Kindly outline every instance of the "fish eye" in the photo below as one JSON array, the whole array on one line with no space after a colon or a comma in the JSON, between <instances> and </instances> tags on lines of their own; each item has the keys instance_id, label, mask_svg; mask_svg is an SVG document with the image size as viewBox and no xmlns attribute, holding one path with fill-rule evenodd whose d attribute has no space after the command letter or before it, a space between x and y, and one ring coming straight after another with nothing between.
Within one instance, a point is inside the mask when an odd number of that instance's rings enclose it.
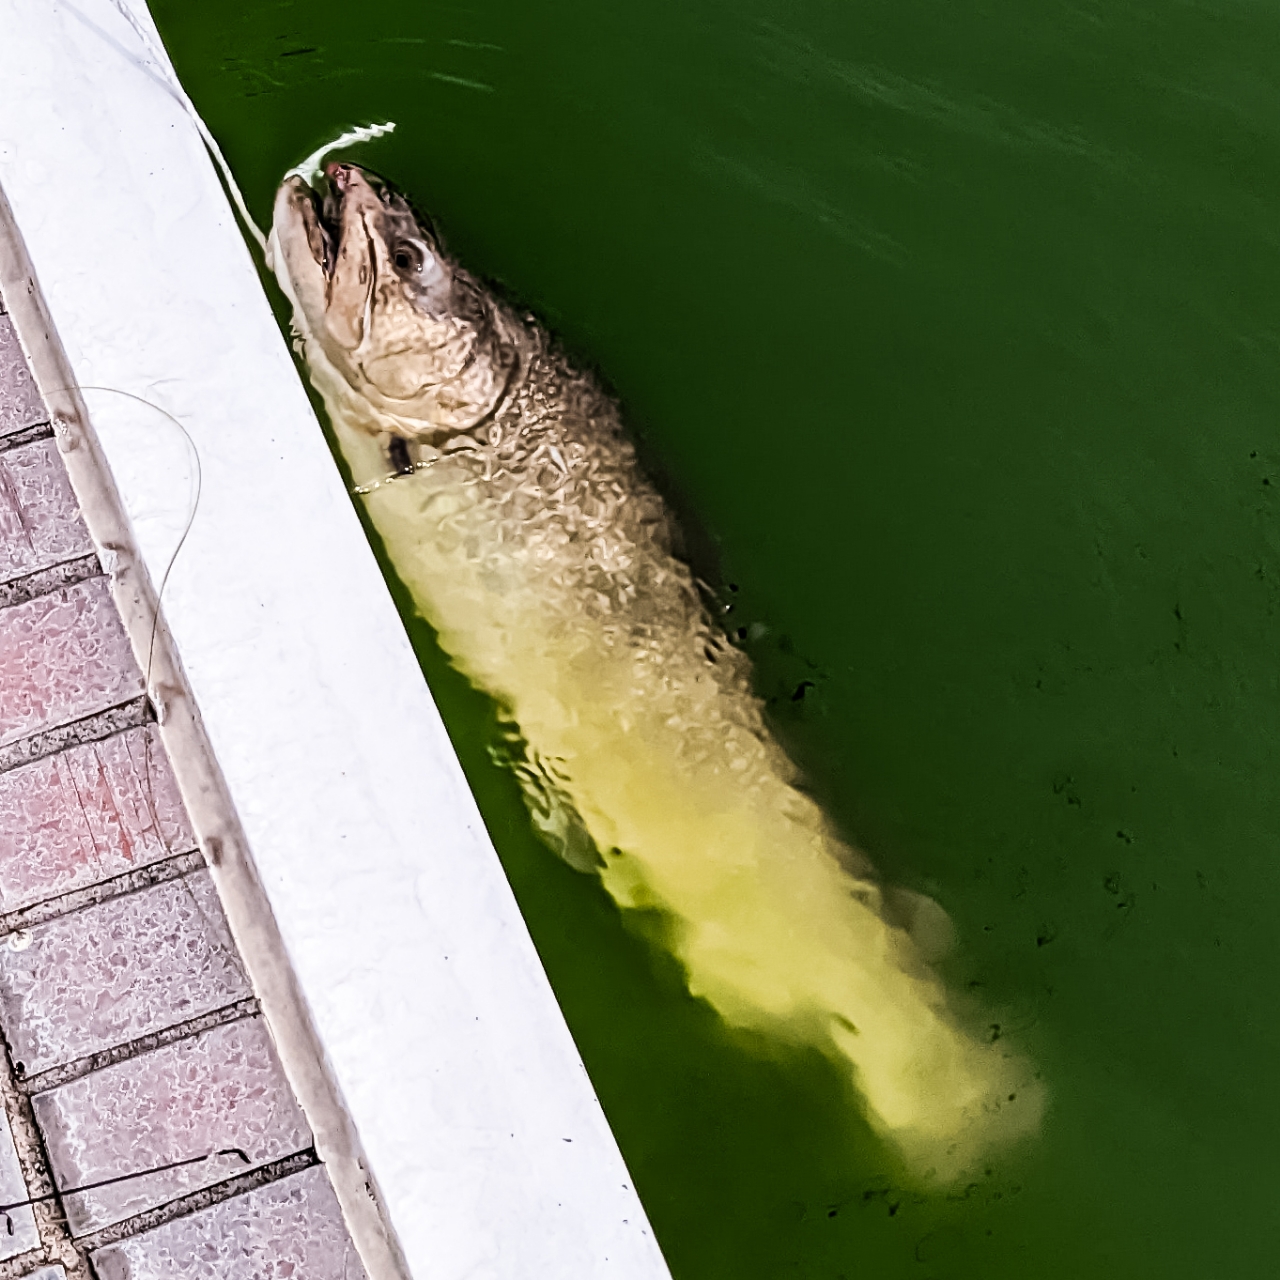
<instances>
[{"instance_id":1,"label":"fish eye","mask_svg":"<svg viewBox=\"0 0 1280 1280\"><path fill-rule=\"evenodd\" d=\"M424 254L420 247L411 242L400 242L395 248L392 254L392 261L397 270L404 272L420 272L424 265Z\"/></svg>"}]
</instances>

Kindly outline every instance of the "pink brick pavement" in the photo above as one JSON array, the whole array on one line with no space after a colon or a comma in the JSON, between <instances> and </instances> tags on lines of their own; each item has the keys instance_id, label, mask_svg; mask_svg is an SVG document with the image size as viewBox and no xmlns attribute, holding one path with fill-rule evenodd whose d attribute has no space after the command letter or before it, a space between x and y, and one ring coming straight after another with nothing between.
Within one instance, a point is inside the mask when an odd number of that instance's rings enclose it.
<instances>
[{"instance_id":1,"label":"pink brick pavement","mask_svg":"<svg viewBox=\"0 0 1280 1280\"><path fill-rule=\"evenodd\" d=\"M146 866L196 846L172 772L154 726L145 725L0 773L0 912L12 911Z\"/></svg>"},{"instance_id":2,"label":"pink brick pavement","mask_svg":"<svg viewBox=\"0 0 1280 1280\"><path fill-rule=\"evenodd\" d=\"M28 367L12 322L6 314L0 313L0 437L49 421L48 417Z\"/></svg>"},{"instance_id":3,"label":"pink brick pavement","mask_svg":"<svg viewBox=\"0 0 1280 1280\"><path fill-rule=\"evenodd\" d=\"M133 699L144 692L142 673L138 670L105 577L96 577L0 611L0 747L48 728L60 726Z\"/></svg>"},{"instance_id":4,"label":"pink brick pavement","mask_svg":"<svg viewBox=\"0 0 1280 1280\"><path fill-rule=\"evenodd\" d=\"M16 1205L0 1223L0 1260L22 1257L18 1274L30 1280L88 1280L126 1280L180 1276L196 1280L360 1280L364 1275L303 1114L286 1080L207 871L198 863L197 843L156 727L147 719L144 682L76 502L13 325L0 300L0 1033L0 1092L28 1102L44 1148L0 1117L0 1203ZM38 1171L46 1155L61 1201L51 1217L20 1205L27 1194L22 1162Z\"/></svg>"},{"instance_id":5,"label":"pink brick pavement","mask_svg":"<svg viewBox=\"0 0 1280 1280\"><path fill-rule=\"evenodd\" d=\"M101 1280L233 1280L264 1280L276 1277L300 1280L366 1280L366 1273L341 1227L338 1206L332 1190L321 1169L311 1169L93 1253L93 1263Z\"/></svg>"},{"instance_id":6,"label":"pink brick pavement","mask_svg":"<svg viewBox=\"0 0 1280 1280\"><path fill-rule=\"evenodd\" d=\"M64 1198L71 1231L80 1236L174 1199L179 1195L245 1172L255 1166L305 1150L313 1142L307 1124L290 1090L261 1017L224 1024L34 1096L33 1103L59 1187L85 1186L133 1175L130 1179ZM146 1176L145 1171L194 1160L199 1161ZM214 1152L227 1152L204 1161L200 1158Z\"/></svg>"},{"instance_id":7,"label":"pink brick pavement","mask_svg":"<svg viewBox=\"0 0 1280 1280\"><path fill-rule=\"evenodd\" d=\"M236 1003L252 994L206 870L66 914L13 937L7 947L0 947L0 1017L19 1073L32 1076Z\"/></svg>"},{"instance_id":8,"label":"pink brick pavement","mask_svg":"<svg viewBox=\"0 0 1280 1280\"><path fill-rule=\"evenodd\" d=\"M54 440L43 439L0 453L0 581L5 581L92 553L94 547L80 517L78 507Z\"/></svg>"},{"instance_id":9,"label":"pink brick pavement","mask_svg":"<svg viewBox=\"0 0 1280 1280\"><path fill-rule=\"evenodd\" d=\"M27 1195L21 1165L7 1116L0 1109L0 1204L19 1204ZM12 1258L39 1246L38 1228L33 1210L27 1207L10 1210L5 1218L0 1218L0 1260Z\"/></svg>"}]
</instances>

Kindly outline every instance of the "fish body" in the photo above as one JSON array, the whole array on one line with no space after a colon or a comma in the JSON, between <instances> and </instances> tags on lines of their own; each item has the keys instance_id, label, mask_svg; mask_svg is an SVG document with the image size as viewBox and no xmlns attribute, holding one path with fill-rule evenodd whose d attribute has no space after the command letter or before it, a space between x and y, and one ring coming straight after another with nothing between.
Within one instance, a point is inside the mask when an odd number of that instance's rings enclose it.
<instances>
[{"instance_id":1,"label":"fish body","mask_svg":"<svg viewBox=\"0 0 1280 1280\"><path fill-rule=\"evenodd\" d=\"M863 856L838 837L765 724L748 661L711 618L689 567L679 558L672 515L640 466L616 405L592 376L574 367L535 319L518 311L449 258L430 228L389 186L352 165L330 165L323 195L295 176L278 192L270 244L273 267L294 308L299 347L368 512L399 575L455 665L507 711L524 745L517 767L537 826L572 863L595 872L620 906L661 909L692 993L708 1001L728 1023L821 1048L847 1067L873 1125L923 1178L958 1179L993 1147L1035 1131L1044 1097L1027 1062L963 1029L903 916L937 920L934 904L885 892Z\"/></svg>"}]
</instances>

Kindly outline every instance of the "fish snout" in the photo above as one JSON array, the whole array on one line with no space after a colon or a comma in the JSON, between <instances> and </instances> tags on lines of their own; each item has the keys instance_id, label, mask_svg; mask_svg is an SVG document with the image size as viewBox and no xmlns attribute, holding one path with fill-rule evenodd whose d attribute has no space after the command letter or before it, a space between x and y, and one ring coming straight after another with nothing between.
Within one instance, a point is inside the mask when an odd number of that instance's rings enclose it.
<instances>
[{"instance_id":1,"label":"fish snout","mask_svg":"<svg viewBox=\"0 0 1280 1280\"><path fill-rule=\"evenodd\" d=\"M374 185L370 183L363 170L358 165L335 161L325 165L324 172L338 195L345 196L355 193L367 193L372 196L376 196Z\"/></svg>"},{"instance_id":2,"label":"fish snout","mask_svg":"<svg viewBox=\"0 0 1280 1280\"><path fill-rule=\"evenodd\" d=\"M380 211L383 207L383 187L379 179L368 174L357 165L343 162L331 162L325 166L324 172L333 197L330 202L334 211L329 215L336 221L341 221L359 211Z\"/></svg>"},{"instance_id":3,"label":"fish snout","mask_svg":"<svg viewBox=\"0 0 1280 1280\"><path fill-rule=\"evenodd\" d=\"M354 168L351 164L332 162L325 166L324 173L340 192L344 192L350 183Z\"/></svg>"}]
</instances>

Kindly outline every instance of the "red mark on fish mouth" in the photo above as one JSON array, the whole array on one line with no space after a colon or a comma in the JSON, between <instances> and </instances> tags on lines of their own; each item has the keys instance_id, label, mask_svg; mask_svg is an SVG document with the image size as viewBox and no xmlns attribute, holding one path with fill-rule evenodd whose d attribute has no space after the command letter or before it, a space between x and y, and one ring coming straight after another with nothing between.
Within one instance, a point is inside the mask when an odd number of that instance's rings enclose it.
<instances>
[{"instance_id":1,"label":"red mark on fish mouth","mask_svg":"<svg viewBox=\"0 0 1280 1280\"><path fill-rule=\"evenodd\" d=\"M351 165L337 162L333 162L325 166L325 173L339 192L344 192L349 185L353 169Z\"/></svg>"}]
</instances>

